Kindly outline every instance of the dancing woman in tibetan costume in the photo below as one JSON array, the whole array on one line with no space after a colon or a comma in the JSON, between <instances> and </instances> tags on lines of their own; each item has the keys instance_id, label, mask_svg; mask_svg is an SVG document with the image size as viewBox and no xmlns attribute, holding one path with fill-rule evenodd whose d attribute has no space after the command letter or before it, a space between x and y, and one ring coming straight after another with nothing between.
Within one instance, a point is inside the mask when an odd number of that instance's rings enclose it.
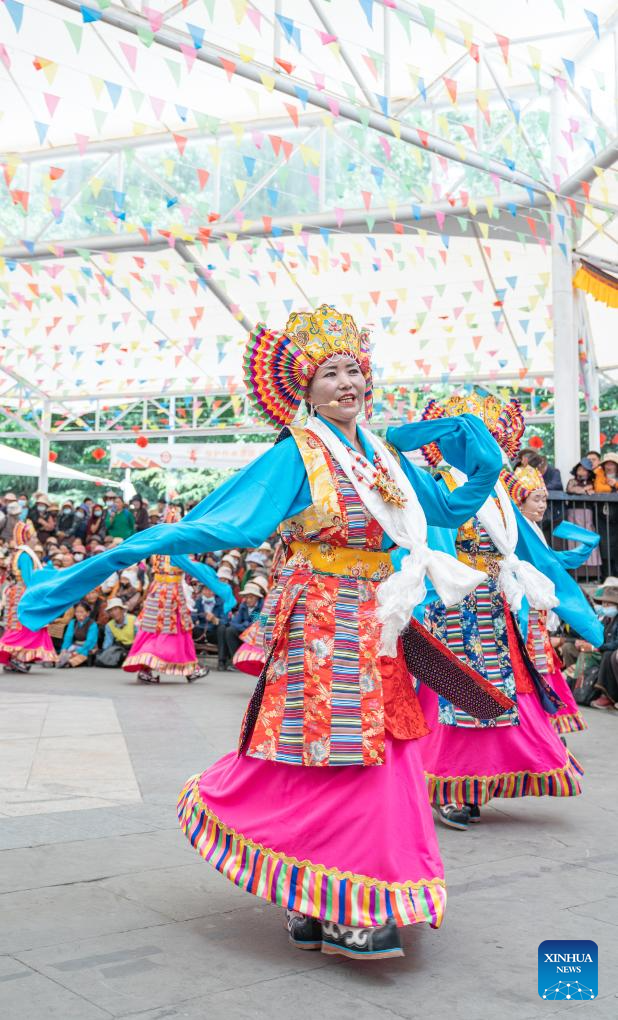
<instances>
[{"instance_id":1,"label":"dancing woman in tibetan costume","mask_svg":"<svg viewBox=\"0 0 618 1020\"><path fill-rule=\"evenodd\" d=\"M6 628L0 640L0 663L5 663L4 672L28 672L33 662L40 661L52 664L58 659L47 630L43 628L32 631L20 623L18 616L18 607L22 598L32 581L36 571L40 571L42 566L33 548L36 541L36 532L30 521L17 522L13 534L13 541L17 548L12 555L10 563L10 574L12 581L7 587L4 594Z\"/></svg>"},{"instance_id":2,"label":"dancing woman in tibetan costume","mask_svg":"<svg viewBox=\"0 0 618 1020\"><path fill-rule=\"evenodd\" d=\"M192 576L223 597L226 611L234 607L235 600L230 587L220 581L212 567L190 560L187 556L175 557L155 555L152 563L153 577L137 622L138 630L133 644L122 666L125 671L138 673L140 682L159 683L159 673L185 677L190 683L207 674L208 670L199 667L193 638L191 613L184 589L185 574ZM181 520L181 509L172 504L166 512L165 523L172 524Z\"/></svg>"},{"instance_id":3,"label":"dancing woman in tibetan costume","mask_svg":"<svg viewBox=\"0 0 618 1020\"><path fill-rule=\"evenodd\" d=\"M355 424L363 405L370 411L371 373L366 341L350 317L324 305L312 313L294 313L281 335L259 325L250 337L245 375L253 403L273 426L287 426L275 446L208 497L179 523L147 530L100 557L88 568L78 565L28 603L26 617L38 619L132 558L174 547L177 552L257 546L278 527L287 547L286 563L268 602L266 663L243 722L239 749L188 781L179 801L180 824L197 852L234 884L287 910L289 937L297 947L366 958L403 955L397 927L423 922L440 926L447 893L417 744L427 730L404 660L397 634L425 593L425 575L450 603L475 587L482 575L427 547L427 523L453 527L470 516L491 490L500 468L500 451L481 422L471 417L417 424L406 438L416 446L436 437L470 479L454 493L442 492L431 477L396 456L399 430L389 430L390 448ZM454 677L466 705L480 697L489 717L511 704L428 638L418 671ZM291 425L303 397L324 415L311 414L304 428ZM395 542L412 551L394 576L388 551ZM380 628L378 592L390 627ZM435 655L442 655L443 668L435 668Z\"/></svg>"},{"instance_id":4,"label":"dancing woman in tibetan costume","mask_svg":"<svg viewBox=\"0 0 618 1020\"><path fill-rule=\"evenodd\" d=\"M561 742L550 718L564 706L549 682L534 667L515 618L525 597L532 610L552 609L594 640L599 625L574 581L514 506L501 479L497 481L494 495L457 531L451 552L462 562L486 572L486 580L457 606L449 608L435 601L426 611L425 621L436 637L516 703L496 719L482 721L423 688L420 699L433 730L421 745L430 798L445 825L464 830L469 821L480 821L480 807L494 797L574 796L580 793L581 766ZM467 411L480 415L508 456L515 456L526 424L517 400L503 406L495 397L452 397L443 408L431 400L424 412L425 420L442 420L446 416ZM460 471L451 469L442 473L443 484L455 491L464 478ZM432 466L448 459L435 443L423 451Z\"/></svg>"},{"instance_id":5,"label":"dancing woman in tibetan costume","mask_svg":"<svg viewBox=\"0 0 618 1020\"><path fill-rule=\"evenodd\" d=\"M535 609L524 603L519 614L519 622L526 641L527 651L536 669L542 674L564 704L556 713L550 716L551 723L560 734L582 731L588 727L581 713L562 670L560 661L551 643L548 624L554 614L551 610ZM542 476L536 468L527 466L517 468L512 476L505 478L505 484L512 498L543 544L548 544L540 527L547 505L547 490ZM568 522L563 522L553 531L556 537L578 541L577 547L554 553L566 569L575 569L588 559L592 550L599 545L600 535Z\"/></svg>"}]
</instances>

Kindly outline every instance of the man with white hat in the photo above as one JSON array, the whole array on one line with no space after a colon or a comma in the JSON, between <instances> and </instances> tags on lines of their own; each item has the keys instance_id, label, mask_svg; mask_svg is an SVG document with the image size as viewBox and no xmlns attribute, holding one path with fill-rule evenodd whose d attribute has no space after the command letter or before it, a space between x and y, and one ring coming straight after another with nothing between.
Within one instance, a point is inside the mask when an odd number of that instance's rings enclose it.
<instances>
[{"instance_id":1,"label":"man with white hat","mask_svg":"<svg viewBox=\"0 0 618 1020\"><path fill-rule=\"evenodd\" d=\"M219 670L226 671L235 653L242 643L240 634L259 618L264 596L262 588L253 581L249 581L239 596L240 602L236 610L232 613L228 622L222 621L219 625L217 634L219 657Z\"/></svg>"}]
</instances>

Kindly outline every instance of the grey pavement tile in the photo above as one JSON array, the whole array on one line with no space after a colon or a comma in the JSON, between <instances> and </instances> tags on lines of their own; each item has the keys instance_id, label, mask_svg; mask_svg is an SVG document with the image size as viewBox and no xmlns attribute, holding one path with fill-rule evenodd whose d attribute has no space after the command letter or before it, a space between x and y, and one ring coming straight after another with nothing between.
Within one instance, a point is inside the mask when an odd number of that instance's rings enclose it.
<instances>
[{"instance_id":1,"label":"grey pavement tile","mask_svg":"<svg viewBox=\"0 0 618 1020\"><path fill-rule=\"evenodd\" d=\"M395 1020L403 1015L384 1007L377 1012L375 1006L365 1001L359 996L338 991L315 980L315 972L310 975L296 975L259 981L245 988L215 993L205 997L201 997L158 1010L128 1014L123 1020L222 1020L287 1020L291 1017L319 1017L323 1020L375 1020L378 1015L386 1020Z\"/></svg>"},{"instance_id":2,"label":"grey pavement tile","mask_svg":"<svg viewBox=\"0 0 618 1020\"><path fill-rule=\"evenodd\" d=\"M278 978L323 966L323 957L317 953L301 953L289 945L283 924L283 913L268 905L247 907L210 918L169 924L137 932L128 932L53 946L17 954L21 960L79 994L87 994L89 999L116 1016L168 1006L196 997L207 997L216 992L248 986L267 977Z\"/></svg>"},{"instance_id":3,"label":"grey pavement tile","mask_svg":"<svg viewBox=\"0 0 618 1020\"><path fill-rule=\"evenodd\" d=\"M175 830L158 830L144 834L131 834L83 841L1 851L0 856L0 893L92 881L140 872L147 876L150 869L160 869L172 865L188 867L202 863L177 825Z\"/></svg>"},{"instance_id":4,"label":"grey pavement tile","mask_svg":"<svg viewBox=\"0 0 618 1020\"><path fill-rule=\"evenodd\" d=\"M197 855L187 843L193 862L185 862L185 866L125 875L101 882L101 887L163 914L176 920L187 920L233 910L237 907L248 907L248 896L220 875Z\"/></svg>"},{"instance_id":5,"label":"grey pavement tile","mask_svg":"<svg viewBox=\"0 0 618 1020\"><path fill-rule=\"evenodd\" d=\"M84 998L34 970L17 960L7 957L0 957L0 1015L3 1020L28 1020L35 1017L47 1020L109 1020L109 1013L92 1004Z\"/></svg>"},{"instance_id":6,"label":"grey pavement tile","mask_svg":"<svg viewBox=\"0 0 618 1020\"><path fill-rule=\"evenodd\" d=\"M0 851L29 846L45 846L50 844L102 839L111 836L155 831L159 829L176 829L178 825L175 801L170 802L169 797L163 805L130 804L91 810L2 819L0 821Z\"/></svg>"},{"instance_id":7,"label":"grey pavement tile","mask_svg":"<svg viewBox=\"0 0 618 1020\"><path fill-rule=\"evenodd\" d=\"M570 912L581 917L596 919L618 927L618 896L614 895L605 895L605 890L602 890L597 885L597 898L602 891L604 892L602 898L593 899L588 902L580 902L568 908Z\"/></svg>"},{"instance_id":8,"label":"grey pavement tile","mask_svg":"<svg viewBox=\"0 0 618 1020\"><path fill-rule=\"evenodd\" d=\"M70 940L87 938L108 933L144 928L166 922L166 918L155 912L100 888L96 882L9 893L0 896L0 953L16 953L35 947L59 945Z\"/></svg>"}]
</instances>

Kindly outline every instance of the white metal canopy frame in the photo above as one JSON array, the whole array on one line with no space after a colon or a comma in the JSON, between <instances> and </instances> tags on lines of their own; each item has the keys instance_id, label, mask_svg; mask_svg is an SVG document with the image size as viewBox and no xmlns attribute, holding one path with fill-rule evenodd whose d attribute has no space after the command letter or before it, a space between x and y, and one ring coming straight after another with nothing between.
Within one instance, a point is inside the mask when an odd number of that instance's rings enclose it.
<instances>
[{"instance_id":1,"label":"white metal canopy frame","mask_svg":"<svg viewBox=\"0 0 618 1020\"><path fill-rule=\"evenodd\" d=\"M521 35L523 3L497 9L485 0L466 11L454 0L444 0L437 11L405 0L277 0L267 3L186 0L164 11L75 0L33 0L0 8L8 30L0 35L0 85L13 97L0 121L10 148L0 160L11 201L0 215L0 297L7 296L0 314L2 417L40 440L43 461L52 438L108 439L132 432L207 435L230 429L256 430L240 387L240 352L246 332L261 317L278 325L292 308L330 300L373 324L377 375L389 400L396 382L553 386L557 465L566 471L579 457L580 391L587 400L590 439L600 435L599 386L617 380L610 315L571 288L577 254L611 271L618 259L612 224L618 213L618 11L585 9L559 17L552 0L538 0L533 31Z\"/></svg>"}]
</instances>

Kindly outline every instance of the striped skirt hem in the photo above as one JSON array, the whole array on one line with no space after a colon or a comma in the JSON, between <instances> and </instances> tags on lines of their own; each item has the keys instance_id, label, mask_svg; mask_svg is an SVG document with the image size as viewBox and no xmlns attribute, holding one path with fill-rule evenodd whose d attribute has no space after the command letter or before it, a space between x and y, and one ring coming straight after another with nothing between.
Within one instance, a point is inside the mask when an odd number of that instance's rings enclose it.
<instances>
[{"instance_id":1,"label":"striped skirt hem","mask_svg":"<svg viewBox=\"0 0 618 1020\"><path fill-rule=\"evenodd\" d=\"M558 713L549 717L551 723L555 730L560 734L583 731L588 728L587 724L581 713L578 711L574 713Z\"/></svg>"},{"instance_id":2,"label":"striped skirt hem","mask_svg":"<svg viewBox=\"0 0 618 1020\"><path fill-rule=\"evenodd\" d=\"M44 647L37 648L27 647L21 647L17 645L9 644L3 644L0 640L0 654L2 658L0 661L8 661L8 659L15 659L21 662L32 662L36 661L45 662L57 662L58 656L53 648L49 649Z\"/></svg>"},{"instance_id":3,"label":"striped skirt hem","mask_svg":"<svg viewBox=\"0 0 618 1020\"><path fill-rule=\"evenodd\" d=\"M197 659L184 663L173 663L163 659L149 652L141 652L134 655L129 655L124 661L122 667L125 671L133 672L145 667L171 675L176 676L186 676L192 674L199 666Z\"/></svg>"},{"instance_id":4,"label":"striped skirt hem","mask_svg":"<svg viewBox=\"0 0 618 1020\"><path fill-rule=\"evenodd\" d=\"M182 790L178 804L179 824L192 845L203 858L232 883L250 893L284 908L298 911L321 920L331 920L341 924L363 927L382 926L392 917L399 927L425 922L436 928L442 923L446 902L446 883L441 877L406 883L388 883L366 876L324 867L307 860L301 861L254 842L227 826L214 815L199 796L198 775L191 778Z\"/></svg>"},{"instance_id":5,"label":"striped skirt hem","mask_svg":"<svg viewBox=\"0 0 618 1020\"><path fill-rule=\"evenodd\" d=\"M580 779L584 773L581 765L567 748L567 762L562 768L542 773L521 772L496 775L442 777L426 773L426 780L431 803L435 806L442 806L450 803L483 805L493 798L518 798L528 796L572 797L582 793Z\"/></svg>"}]
</instances>

